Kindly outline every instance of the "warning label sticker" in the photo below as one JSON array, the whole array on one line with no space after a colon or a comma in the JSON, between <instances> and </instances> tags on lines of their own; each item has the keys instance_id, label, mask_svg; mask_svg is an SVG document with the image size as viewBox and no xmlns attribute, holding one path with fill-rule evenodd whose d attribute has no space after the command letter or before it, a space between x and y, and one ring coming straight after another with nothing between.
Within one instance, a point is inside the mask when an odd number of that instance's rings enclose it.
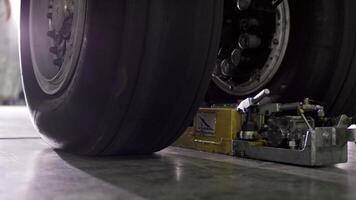
<instances>
[{"instance_id":1,"label":"warning label sticker","mask_svg":"<svg viewBox=\"0 0 356 200\"><path fill-rule=\"evenodd\" d=\"M216 113L202 112L198 112L195 119L195 128L197 132L203 135L213 135L215 134L216 124Z\"/></svg>"}]
</instances>

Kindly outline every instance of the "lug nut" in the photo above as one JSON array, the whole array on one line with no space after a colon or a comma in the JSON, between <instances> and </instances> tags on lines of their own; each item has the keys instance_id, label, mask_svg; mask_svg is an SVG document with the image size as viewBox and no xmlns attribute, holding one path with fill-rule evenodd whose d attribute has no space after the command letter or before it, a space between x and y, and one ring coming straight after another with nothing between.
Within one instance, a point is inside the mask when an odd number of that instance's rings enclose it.
<instances>
[{"instance_id":1,"label":"lug nut","mask_svg":"<svg viewBox=\"0 0 356 200\"><path fill-rule=\"evenodd\" d=\"M48 19L52 19L53 15L52 13L48 13L47 16Z\"/></svg>"},{"instance_id":2,"label":"lug nut","mask_svg":"<svg viewBox=\"0 0 356 200\"><path fill-rule=\"evenodd\" d=\"M233 72L233 67L227 59L226 59L222 61L220 66L222 75L227 76L231 76Z\"/></svg>"},{"instance_id":3,"label":"lug nut","mask_svg":"<svg viewBox=\"0 0 356 200\"><path fill-rule=\"evenodd\" d=\"M240 22L240 29L244 31L246 31L252 28L255 28L259 26L260 24L258 20L254 18L249 18L251 19L242 19Z\"/></svg>"},{"instance_id":4,"label":"lug nut","mask_svg":"<svg viewBox=\"0 0 356 200\"><path fill-rule=\"evenodd\" d=\"M240 11L244 11L246 10L251 6L252 0L237 0L237 7Z\"/></svg>"},{"instance_id":5,"label":"lug nut","mask_svg":"<svg viewBox=\"0 0 356 200\"><path fill-rule=\"evenodd\" d=\"M58 58L54 60L53 59L53 64L59 67L63 64L63 59L59 58Z\"/></svg>"},{"instance_id":6,"label":"lug nut","mask_svg":"<svg viewBox=\"0 0 356 200\"><path fill-rule=\"evenodd\" d=\"M64 40L69 40L71 35L71 33L63 33L62 37L63 37Z\"/></svg>"},{"instance_id":7,"label":"lug nut","mask_svg":"<svg viewBox=\"0 0 356 200\"><path fill-rule=\"evenodd\" d=\"M47 37L48 36L52 38L55 38L56 34L56 33L53 29L52 31L48 31L47 33Z\"/></svg>"},{"instance_id":8,"label":"lug nut","mask_svg":"<svg viewBox=\"0 0 356 200\"><path fill-rule=\"evenodd\" d=\"M49 51L54 54L58 54L58 48L56 47L50 47Z\"/></svg>"},{"instance_id":9,"label":"lug nut","mask_svg":"<svg viewBox=\"0 0 356 200\"><path fill-rule=\"evenodd\" d=\"M235 49L231 54L231 60L234 65L238 66L240 64L241 60L241 50L239 49Z\"/></svg>"},{"instance_id":10,"label":"lug nut","mask_svg":"<svg viewBox=\"0 0 356 200\"><path fill-rule=\"evenodd\" d=\"M258 36L245 33L247 34L244 34L240 35L238 44L241 49L253 49L258 48L261 44L261 40Z\"/></svg>"},{"instance_id":11,"label":"lug nut","mask_svg":"<svg viewBox=\"0 0 356 200\"><path fill-rule=\"evenodd\" d=\"M278 45L279 44L279 40L277 39L273 39L273 43L274 45Z\"/></svg>"}]
</instances>

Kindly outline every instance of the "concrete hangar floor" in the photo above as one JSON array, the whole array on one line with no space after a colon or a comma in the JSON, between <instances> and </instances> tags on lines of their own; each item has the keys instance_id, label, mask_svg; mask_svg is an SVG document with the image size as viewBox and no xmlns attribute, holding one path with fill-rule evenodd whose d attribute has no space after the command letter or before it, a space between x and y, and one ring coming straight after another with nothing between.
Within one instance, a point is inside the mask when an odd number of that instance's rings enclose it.
<instances>
[{"instance_id":1,"label":"concrete hangar floor","mask_svg":"<svg viewBox=\"0 0 356 200\"><path fill-rule=\"evenodd\" d=\"M150 156L93 158L76 156L52 150L38 135L32 126L25 107L0 107L0 200L17 199L33 200L64 199L126 199L251 199L355 199L356 171L356 147L353 143L349 145L349 163L327 167L319 168L308 168L289 165L236 158L222 155L218 155L171 147Z\"/></svg>"}]
</instances>

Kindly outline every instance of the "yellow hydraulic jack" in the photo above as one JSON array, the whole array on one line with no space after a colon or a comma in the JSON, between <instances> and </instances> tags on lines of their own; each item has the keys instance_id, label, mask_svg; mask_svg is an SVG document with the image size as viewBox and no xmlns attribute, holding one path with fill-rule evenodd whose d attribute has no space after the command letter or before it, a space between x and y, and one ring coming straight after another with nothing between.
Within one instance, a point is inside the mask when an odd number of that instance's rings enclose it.
<instances>
[{"instance_id":1,"label":"yellow hydraulic jack","mask_svg":"<svg viewBox=\"0 0 356 200\"><path fill-rule=\"evenodd\" d=\"M253 98L248 98L241 102L238 106L201 108L198 112L195 118L193 127L191 127L176 141L175 146L193 149L213 153L217 153L240 157L272 161L307 166L321 166L347 162L347 149L348 141L355 141L356 135L355 131L347 128L351 125L352 119L344 115L333 118L326 118L323 106L312 104L310 100L306 99L302 102L284 104L276 103L261 103L262 100L269 95L269 90L264 90Z\"/></svg>"},{"instance_id":2,"label":"yellow hydraulic jack","mask_svg":"<svg viewBox=\"0 0 356 200\"><path fill-rule=\"evenodd\" d=\"M214 153L219 153L229 155L234 155L234 142L241 127L241 114L234 108L201 108L197 114L194 120L194 126L189 128L188 129L175 144L177 146L189 148Z\"/></svg>"}]
</instances>

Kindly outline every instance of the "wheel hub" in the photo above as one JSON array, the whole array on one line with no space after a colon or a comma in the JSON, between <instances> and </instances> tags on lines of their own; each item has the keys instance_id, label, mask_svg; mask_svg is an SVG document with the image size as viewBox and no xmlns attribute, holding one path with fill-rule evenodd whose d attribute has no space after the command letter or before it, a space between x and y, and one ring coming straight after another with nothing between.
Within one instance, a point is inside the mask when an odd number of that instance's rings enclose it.
<instances>
[{"instance_id":1,"label":"wheel hub","mask_svg":"<svg viewBox=\"0 0 356 200\"><path fill-rule=\"evenodd\" d=\"M61 67L64 61L64 59L68 49L71 45L67 45L70 43L71 32L72 30L73 16L74 16L73 11L74 4L73 0L49 0L47 17L49 21L49 30L47 34L52 40L51 45L52 45L49 50L54 56L53 60L53 64L59 67Z\"/></svg>"},{"instance_id":2,"label":"wheel hub","mask_svg":"<svg viewBox=\"0 0 356 200\"><path fill-rule=\"evenodd\" d=\"M217 84L219 88L230 94L239 96L248 95L262 89L271 80L278 70L282 61L288 44L290 27L289 16L289 7L287 1L273 0L227 0L225 3L225 9L224 20L221 43L215 70L213 74L213 81Z\"/></svg>"},{"instance_id":3,"label":"wheel hub","mask_svg":"<svg viewBox=\"0 0 356 200\"><path fill-rule=\"evenodd\" d=\"M82 0L78 1L72 0L38 0L34 1L30 1L29 30L31 54L32 63L35 75L38 83L43 92L50 95L56 94L66 88L69 82L70 82L77 67L84 38L87 4L87 0Z\"/></svg>"}]
</instances>

